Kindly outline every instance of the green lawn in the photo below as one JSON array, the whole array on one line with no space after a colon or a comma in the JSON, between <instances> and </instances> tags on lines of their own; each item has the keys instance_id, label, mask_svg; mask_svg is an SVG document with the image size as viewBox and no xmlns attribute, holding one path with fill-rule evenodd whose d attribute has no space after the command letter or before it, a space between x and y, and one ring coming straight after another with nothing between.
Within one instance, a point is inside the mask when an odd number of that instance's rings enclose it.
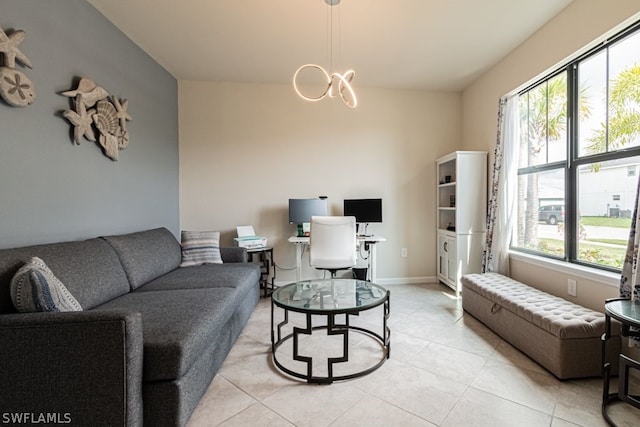
<instances>
[{"instance_id":1,"label":"green lawn","mask_svg":"<svg viewBox=\"0 0 640 427\"><path fill-rule=\"evenodd\" d=\"M584 226L601 226L621 228L630 228L631 224L631 218L620 218L598 217L594 217L582 216L580 219L580 224Z\"/></svg>"},{"instance_id":2,"label":"green lawn","mask_svg":"<svg viewBox=\"0 0 640 427\"><path fill-rule=\"evenodd\" d=\"M626 242L619 247L610 247L587 243L581 240L579 248L579 259L583 261L590 262L616 268L622 268L623 263L626 251ZM533 248L545 253L560 256L564 256L564 242L556 239L539 239L538 248Z\"/></svg>"},{"instance_id":3,"label":"green lawn","mask_svg":"<svg viewBox=\"0 0 640 427\"><path fill-rule=\"evenodd\" d=\"M589 242L604 243L618 245L627 247L626 246L628 242L627 240L609 239L591 239L587 237L586 241Z\"/></svg>"}]
</instances>

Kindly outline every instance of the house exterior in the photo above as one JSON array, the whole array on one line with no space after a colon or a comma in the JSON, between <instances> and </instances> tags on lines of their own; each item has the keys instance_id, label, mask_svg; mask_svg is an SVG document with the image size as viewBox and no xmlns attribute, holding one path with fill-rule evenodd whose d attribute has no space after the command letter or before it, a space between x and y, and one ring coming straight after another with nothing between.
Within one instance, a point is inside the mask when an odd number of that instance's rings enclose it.
<instances>
[{"instance_id":1,"label":"house exterior","mask_svg":"<svg viewBox=\"0 0 640 427\"><path fill-rule=\"evenodd\" d=\"M611 162L606 166L601 167L597 172L588 167L581 168L579 181L580 195L580 204L579 208L582 215L591 216L630 217L634 208L638 178L637 174L639 169L640 163L631 163L627 160L623 162L617 161Z\"/></svg>"}]
</instances>

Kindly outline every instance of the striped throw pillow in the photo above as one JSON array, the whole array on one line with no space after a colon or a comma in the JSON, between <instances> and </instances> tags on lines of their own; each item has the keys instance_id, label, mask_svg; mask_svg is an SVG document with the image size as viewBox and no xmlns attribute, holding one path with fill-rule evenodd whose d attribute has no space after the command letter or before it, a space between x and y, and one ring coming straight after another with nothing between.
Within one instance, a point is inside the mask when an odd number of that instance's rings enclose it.
<instances>
[{"instance_id":1,"label":"striped throw pillow","mask_svg":"<svg viewBox=\"0 0 640 427\"><path fill-rule=\"evenodd\" d=\"M216 231L182 231L181 236L182 258L181 267L195 266L205 264L222 264L222 260L219 245L220 233Z\"/></svg>"},{"instance_id":2,"label":"striped throw pillow","mask_svg":"<svg viewBox=\"0 0 640 427\"><path fill-rule=\"evenodd\" d=\"M19 269L11 280L10 289L11 297L15 307L20 312L51 312L82 311L82 307L60 280L59 280L42 260L34 256L31 260Z\"/></svg>"}]
</instances>

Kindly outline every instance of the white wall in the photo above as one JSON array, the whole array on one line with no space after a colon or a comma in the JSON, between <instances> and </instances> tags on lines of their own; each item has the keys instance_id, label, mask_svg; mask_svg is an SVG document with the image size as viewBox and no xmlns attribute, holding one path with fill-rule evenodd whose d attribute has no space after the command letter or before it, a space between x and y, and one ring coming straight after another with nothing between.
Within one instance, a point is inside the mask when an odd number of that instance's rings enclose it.
<instances>
[{"instance_id":1,"label":"white wall","mask_svg":"<svg viewBox=\"0 0 640 427\"><path fill-rule=\"evenodd\" d=\"M463 92L463 150L487 150L492 154L495 146L497 105L499 98L521 87L566 61L576 53L594 45L595 41L602 40L602 34L618 31L635 20L640 9L640 0L613 1L607 0L576 0L552 20ZM513 277L550 292L569 298L566 292L567 274L511 260ZM613 286L603 284L597 281L581 279L578 282L578 294L576 302L592 308L602 310L604 298L615 297L619 291Z\"/></svg>"},{"instance_id":2,"label":"white wall","mask_svg":"<svg viewBox=\"0 0 640 427\"><path fill-rule=\"evenodd\" d=\"M342 199L347 198L383 198L383 224L371 224L368 231L387 237L388 241L380 245L378 251L378 276L381 282L398 279L431 280L435 277L435 159L459 147L461 142L461 99L459 94L365 89L358 88L359 106L353 111L337 100L309 103L299 99L290 85L264 85L179 81L180 177L180 213L182 229L214 229L223 232L222 244L230 245L235 234L235 226L250 224L274 246L276 263L285 269L295 266L295 248L285 240L295 232L295 227L288 224L288 198L308 198L327 195L333 214L342 214ZM277 281L295 280L294 271L279 271ZM400 258L402 247L408 248L408 258ZM312 274L305 256L306 277Z\"/></svg>"}]
</instances>

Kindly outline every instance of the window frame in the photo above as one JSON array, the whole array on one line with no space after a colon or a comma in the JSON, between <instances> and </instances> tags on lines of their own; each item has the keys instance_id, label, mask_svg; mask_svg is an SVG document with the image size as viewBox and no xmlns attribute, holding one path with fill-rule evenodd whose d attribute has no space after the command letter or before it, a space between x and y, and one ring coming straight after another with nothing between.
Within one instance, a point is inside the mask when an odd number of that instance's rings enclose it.
<instances>
[{"instance_id":1,"label":"window frame","mask_svg":"<svg viewBox=\"0 0 640 427\"><path fill-rule=\"evenodd\" d=\"M604 51L607 52L606 89L607 106L609 103L609 48L621 40L634 34L640 37L640 20L595 47L580 55L518 91L517 96L521 96L561 74L566 73L567 85L566 160L519 168L517 172L518 176L560 169L564 170L565 179L564 198L565 213L564 224L564 256L562 257L523 247L514 246L513 238L510 244L510 250L515 252L528 254L544 258L615 273L620 273L621 269L578 259L578 236L579 232L577 220L578 186L579 168L583 165L640 156L640 146L626 148L594 154L580 156L579 137L579 64L584 61ZM609 108L606 108L606 120L609 124ZM609 144L609 139L607 134L607 151ZM547 161L549 155L547 150Z\"/></svg>"}]
</instances>

